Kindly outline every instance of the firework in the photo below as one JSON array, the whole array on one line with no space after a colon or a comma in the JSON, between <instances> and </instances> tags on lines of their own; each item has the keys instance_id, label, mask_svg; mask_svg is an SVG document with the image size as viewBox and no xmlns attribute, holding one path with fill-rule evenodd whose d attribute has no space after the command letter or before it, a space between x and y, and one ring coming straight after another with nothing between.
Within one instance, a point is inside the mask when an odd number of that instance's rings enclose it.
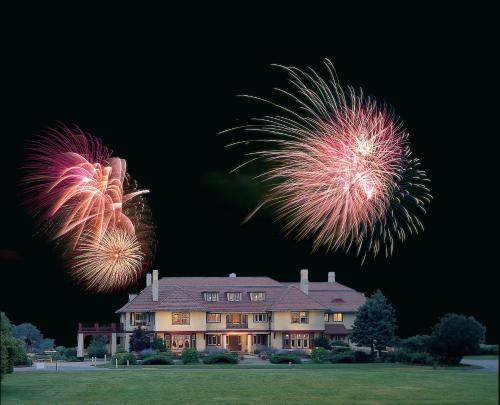
<instances>
[{"instance_id":1,"label":"firework","mask_svg":"<svg viewBox=\"0 0 500 405\"><path fill-rule=\"evenodd\" d=\"M154 236L153 232L146 233L151 216L139 215L144 209L145 203L141 196L149 190L140 190L135 182L133 187L129 187L125 160L112 156L110 150L105 147L100 139L96 138L77 127L72 128L61 126L56 129L51 129L32 143L28 160L25 169L26 176L24 180L28 206L38 219L43 229L64 248L73 275L90 288L104 291L120 279L117 285L122 285L125 280L134 280L137 265L143 262L144 255L152 251L147 249ZM126 238L132 238L141 248L141 260L119 260L113 266L96 263L95 267L90 264L91 256L84 254L92 251L105 253L99 249L110 249L112 242L116 245L131 241ZM138 225L140 233L136 235ZM102 270L101 275L96 271Z\"/></svg>"},{"instance_id":2,"label":"firework","mask_svg":"<svg viewBox=\"0 0 500 405\"><path fill-rule=\"evenodd\" d=\"M73 275L89 289L101 292L122 288L136 281L142 273L142 261L144 257L140 244L135 235L128 233L124 230L113 228L109 228L98 243L93 236L87 239L84 235L78 249L77 255L73 259Z\"/></svg>"},{"instance_id":3,"label":"firework","mask_svg":"<svg viewBox=\"0 0 500 405\"><path fill-rule=\"evenodd\" d=\"M326 81L313 70L307 72L291 67L283 67L289 73L294 92L277 89L292 99L298 108L294 109L255 97L248 97L264 101L277 107L286 114L255 119L253 124L229 130L243 129L266 137L234 142L230 146L253 141L271 146L248 153L250 158L235 170L259 159L266 161L270 168L257 176L269 184L267 196L250 217L264 204L274 205L279 218L284 219L286 232L294 232L297 238L313 237L315 249L323 245L328 250L355 248L364 259L368 251L376 256L383 247L387 256L392 253L395 240L404 240L407 234L424 229L417 215L431 199L425 172L419 169L419 160L412 157L407 134L399 120L388 107L352 88L345 90L339 85L332 63L326 59L325 64L330 76Z\"/></svg>"}]
</instances>

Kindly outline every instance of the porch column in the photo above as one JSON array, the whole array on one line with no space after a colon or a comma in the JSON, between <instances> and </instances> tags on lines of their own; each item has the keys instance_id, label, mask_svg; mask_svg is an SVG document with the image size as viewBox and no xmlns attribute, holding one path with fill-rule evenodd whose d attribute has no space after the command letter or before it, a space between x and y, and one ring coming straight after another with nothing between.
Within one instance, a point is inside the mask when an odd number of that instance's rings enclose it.
<instances>
[{"instance_id":1,"label":"porch column","mask_svg":"<svg viewBox=\"0 0 500 405\"><path fill-rule=\"evenodd\" d=\"M77 356L79 357L83 357L84 343L84 338L83 333L78 333L77 338Z\"/></svg>"},{"instance_id":2,"label":"porch column","mask_svg":"<svg viewBox=\"0 0 500 405\"><path fill-rule=\"evenodd\" d=\"M252 336L253 335L249 334L247 336L247 352L250 353L252 352Z\"/></svg>"},{"instance_id":3,"label":"porch column","mask_svg":"<svg viewBox=\"0 0 500 405\"><path fill-rule=\"evenodd\" d=\"M130 348L130 335L127 333L125 333L124 336L125 339L124 346L125 351L128 352Z\"/></svg>"},{"instance_id":4,"label":"porch column","mask_svg":"<svg viewBox=\"0 0 500 405\"><path fill-rule=\"evenodd\" d=\"M226 335L222 334L221 336L221 340L222 348L225 349L226 349Z\"/></svg>"},{"instance_id":5,"label":"porch column","mask_svg":"<svg viewBox=\"0 0 500 405\"><path fill-rule=\"evenodd\" d=\"M117 336L115 332L114 331L111 335L111 355L114 355L116 353L117 341Z\"/></svg>"}]
</instances>

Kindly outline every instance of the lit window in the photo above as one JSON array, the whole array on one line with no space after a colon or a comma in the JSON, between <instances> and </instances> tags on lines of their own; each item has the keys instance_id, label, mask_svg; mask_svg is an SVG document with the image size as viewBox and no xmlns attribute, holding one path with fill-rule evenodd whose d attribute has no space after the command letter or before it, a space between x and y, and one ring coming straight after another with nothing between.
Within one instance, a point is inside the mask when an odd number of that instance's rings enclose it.
<instances>
[{"instance_id":1,"label":"lit window","mask_svg":"<svg viewBox=\"0 0 500 405\"><path fill-rule=\"evenodd\" d=\"M179 349L190 348L191 346L191 336L189 335L172 335L171 338L171 348L174 349Z\"/></svg>"},{"instance_id":2,"label":"lit window","mask_svg":"<svg viewBox=\"0 0 500 405\"><path fill-rule=\"evenodd\" d=\"M149 325L151 319L151 315L148 313L134 312L136 313L130 313L130 325L142 326Z\"/></svg>"},{"instance_id":3,"label":"lit window","mask_svg":"<svg viewBox=\"0 0 500 405\"><path fill-rule=\"evenodd\" d=\"M228 292L227 295L227 300L230 301L241 301L242 293L240 292Z\"/></svg>"},{"instance_id":4,"label":"lit window","mask_svg":"<svg viewBox=\"0 0 500 405\"><path fill-rule=\"evenodd\" d=\"M190 323L190 317L189 312L173 312L172 315L172 324L175 325L185 325Z\"/></svg>"},{"instance_id":5,"label":"lit window","mask_svg":"<svg viewBox=\"0 0 500 405\"><path fill-rule=\"evenodd\" d=\"M333 313L333 322L343 322L343 314L341 313Z\"/></svg>"},{"instance_id":6,"label":"lit window","mask_svg":"<svg viewBox=\"0 0 500 405\"><path fill-rule=\"evenodd\" d=\"M309 323L309 319L308 312L306 311L293 311L295 312L291 312L291 323L307 324Z\"/></svg>"},{"instance_id":7,"label":"lit window","mask_svg":"<svg viewBox=\"0 0 500 405\"><path fill-rule=\"evenodd\" d=\"M254 322L266 322L268 321L268 317L267 313L257 313L255 314L254 315Z\"/></svg>"},{"instance_id":8,"label":"lit window","mask_svg":"<svg viewBox=\"0 0 500 405\"><path fill-rule=\"evenodd\" d=\"M250 297L251 301L264 301L265 299L265 293L263 292L250 292Z\"/></svg>"},{"instance_id":9,"label":"lit window","mask_svg":"<svg viewBox=\"0 0 500 405\"><path fill-rule=\"evenodd\" d=\"M205 301L218 301L219 299L219 293L217 292L206 292L205 291L204 296Z\"/></svg>"},{"instance_id":10,"label":"lit window","mask_svg":"<svg viewBox=\"0 0 500 405\"><path fill-rule=\"evenodd\" d=\"M324 321L327 322L329 321L329 313L326 313L325 311L324 316Z\"/></svg>"},{"instance_id":11,"label":"lit window","mask_svg":"<svg viewBox=\"0 0 500 405\"><path fill-rule=\"evenodd\" d=\"M220 323L221 321L221 314L219 313L207 313L207 322L210 323Z\"/></svg>"}]
</instances>

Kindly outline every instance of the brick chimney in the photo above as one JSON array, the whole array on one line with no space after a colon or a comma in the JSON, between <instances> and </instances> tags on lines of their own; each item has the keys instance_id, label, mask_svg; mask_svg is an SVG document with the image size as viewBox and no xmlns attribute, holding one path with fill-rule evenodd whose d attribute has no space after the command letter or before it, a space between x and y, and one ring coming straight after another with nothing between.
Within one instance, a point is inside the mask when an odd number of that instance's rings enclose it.
<instances>
[{"instance_id":1,"label":"brick chimney","mask_svg":"<svg viewBox=\"0 0 500 405\"><path fill-rule=\"evenodd\" d=\"M159 291L158 274L158 270L153 270L152 275L152 300L154 301L158 301L159 299Z\"/></svg>"},{"instance_id":2,"label":"brick chimney","mask_svg":"<svg viewBox=\"0 0 500 405\"><path fill-rule=\"evenodd\" d=\"M150 286L152 282L152 277L151 273L147 273L146 276L146 287Z\"/></svg>"},{"instance_id":3,"label":"brick chimney","mask_svg":"<svg viewBox=\"0 0 500 405\"><path fill-rule=\"evenodd\" d=\"M306 269L302 269L300 272L300 289L303 293L307 294L309 293L309 289L308 270Z\"/></svg>"},{"instance_id":4,"label":"brick chimney","mask_svg":"<svg viewBox=\"0 0 500 405\"><path fill-rule=\"evenodd\" d=\"M328 283L333 283L337 282L335 280L335 272L328 272Z\"/></svg>"},{"instance_id":5,"label":"brick chimney","mask_svg":"<svg viewBox=\"0 0 500 405\"><path fill-rule=\"evenodd\" d=\"M236 273L230 273L229 276L231 278L236 278Z\"/></svg>"}]
</instances>

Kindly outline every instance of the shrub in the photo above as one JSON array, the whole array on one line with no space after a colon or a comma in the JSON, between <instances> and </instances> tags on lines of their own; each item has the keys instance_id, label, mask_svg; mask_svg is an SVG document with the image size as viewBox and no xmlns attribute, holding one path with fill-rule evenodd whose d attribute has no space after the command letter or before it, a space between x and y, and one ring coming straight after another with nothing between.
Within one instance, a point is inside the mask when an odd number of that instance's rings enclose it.
<instances>
[{"instance_id":1,"label":"shrub","mask_svg":"<svg viewBox=\"0 0 500 405\"><path fill-rule=\"evenodd\" d=\"M172 365L173 363L173 359L166 355L161 354L163 355L157 354L159 355L153 355L146 357L142 360L142 365Z\"/></svg>"},{"instance_id":2,"label":"shrub","mask_svg":"<svg viewBox=\"0 0 500 405\"><path fill-rule=\"evenodd\" d=\"M97 357L102 358L106 352L107 337L105 336L99 336L97 337L93 337L89 345L87 350L88 356L93 357Z\"/></svg>"},{"instance_id":3,"label":"shrub","mask_svg":"<svg viewBox=\"0 0 500 405\"><path fill-rule=\"evenodd\" d=\"M313 340L313 347L318 347L323 348L329 350L331 349L331 340L324 336L318 336L320 337L315 337Z\"/></svg>"},{"instance_id":4,"label":"shrub","mask_svg":"<svg viewBox=\"0 0 500 405\"><path fill-rule=\"evenodd\" d=\"M441 363L451 365L458 365L464 355L477 352L480 348L480 343L484 342L485 331L485 327L478 322L472 317L466 317L463 315L453 314L449 314L441 318L440 322L433 327L431 338L429 345L430 353L435 355Z\"/></svg>"},{"instance_id":5,"label":"shrub","mask_svg":"<svg viewBox=\"0 0 500 405\"><path fill-rule=\"evenodd\" d=\"M167 350L165 343L163 339L157 336L155 336L152 341L151 344L151 348L160 352L166 352Z\"/></svg>"},{"instance_id":6,"label":"shrub","mask_svg":"<svg viewBox=\"0 0 500 405\"><path fill-rule=\"evenodd\" d=\"M316 363L324 363L328 361L329 361L331 354L328 350L323 347L315 347L311 352L310 356L313 362Z\"/></svg>"},{"instance_id":7,"label":"shrub","mask_svg":"<svg viewBox=\"0 0 500 405\"><path fill-rule=\"evenodd\" d=\"M404 363L410 364L431 365L434 363L434 358L430 354L423 352L413 352L405 349L401 349L393 352L394 359L399 362Z\"/></svg>"},{"instance_id":8,"label":"shrub","mask_svg":"<svg viewBox=\"0 0 500 405\"><path fill-rule=\"evenodd\" d=\"M206 364L227 363L231 364L235 364L239 363L239 359L238 355L234 356L236 355L225 353L214 353L216 354L211 354L207 356L203 359L203 363Z\"/></svg>"},{"instance_id":9,"label":"shrub","mask_svg":"<svg viewBox=\"0 0 500 405\"><path fill-rule=\"evenodd\" d=\"M372 363L374 360L374 356L373 356L370 354L360 350L356 351L354 351L354 361L357 363Z\"/></svg>"},{"instance_id":10,"label":"shrub","mask_svg":"<svg viewBox=\"0 0 500 405\"><path fill-rule=\"evenodd\" d=\"M274 364L288 363L290 362L294 364L298 364L302 363L301 359L297 355L284 353L279 353L277 354L273 354L270 358L270 362Z\"/></svg>"},{"instance_id":11,"label":"shrub","mask_svg":"<svg viewBox=\"0 0 500 405\"><path fill-rule=\"evenodd\" d=\"M182 352L181 357L183 364L195 363L199 363L199 355L196 349L189 348L185 348Z\"/></svg>"},{"instance_id":12,"label":"shrub","mask_svg":"<svg viewBox=\"0 0 500 405\"><path fill-rule=\"evenodd\" d=\"M137 358L141 360L153 355L157 353L152 349L144 349L137 353Z\"/></svg>"},{"instance_id":13,"label":"shrub","mask_svg":"<svg viewBox=\"0 0 500 405\"><path fill-rule=\"evenodd\" d=\"M79 357L77 355L76 359L79 361L84 361L84 357L83 356Z\"/></svg>"},{"instance_id":14,"label":"shrub","mask_svg":"<svg viewBox=\"0 0 500 405\"><path fill-rule=\"evenodd\" d=\"M492 345L480 344L477 354L482 355L498 355L499 351L499 346L497 345Z\"/></svg>"},{"instance_id":15,"label":"shrub","mask_svg":"<svg viewBox=\"0 0 500 405\"><path fill-rule=\"evenodd\" d=\"M397 361L397 357L396 354L398 354L394 351L388 351L390 352L385 352L381 355L380 360L382 362L393 363Z\"/></svg>"},{"instance_id":16,"label":"shrub","mask_svg":"<svg viewBox=\"0 0 500 405\"><path fill-rule=\"evenodd\" d=\"M150 348L150 337L148 333L143 328L139 327L140 328L135 329L130 337L130 350L133 351L137 351L137 352L147 348Z\"/></svg>"},{"instance_id":17,"label":"shrub","mask_svg":"<svg viewBox=\"0 0 500 405\"><path fill-rule=\"evenodd\" d=\"M63 352L64 357L68 358L72 357L76 357L77 355L77 350L74 346L73 348L65 348Z\"/></svg>"},{"instance_id":18,"label":"shrub","mask_svg":"<svg viewBox=\"0 0 500 405\"><path fill-rule=\"evenodd\" d=\"M115 360L118 360L118 365L126 365L128 360L131 365L137 364L137 358L135 354L126 352L124 353L115 353L115 354L112 358L112 363L115 364Z\"/></svg>"},{"instance_id":19,"label":"shrub","mask_svg":"<svg viewBox=\"0 0 500 405\"><path fill-rule=\"evenodd\" d=\"M340 353L335 353L331 355L330 359L331 363L353 363L355 359L354 358L354 353L350 352L344 352Z\"/></svg>"},{"instance_id":20,"label":"shrub","mask_svg":"<svg viewBox=\"0 0 500 405\"><path fill-rule=\"evenodd\" d=\"M405 339L401 339L397 344L402 348L412 352L429 352L429 346L431 338L429 335L416 335Z\"/></svg>"}]
</instances>

